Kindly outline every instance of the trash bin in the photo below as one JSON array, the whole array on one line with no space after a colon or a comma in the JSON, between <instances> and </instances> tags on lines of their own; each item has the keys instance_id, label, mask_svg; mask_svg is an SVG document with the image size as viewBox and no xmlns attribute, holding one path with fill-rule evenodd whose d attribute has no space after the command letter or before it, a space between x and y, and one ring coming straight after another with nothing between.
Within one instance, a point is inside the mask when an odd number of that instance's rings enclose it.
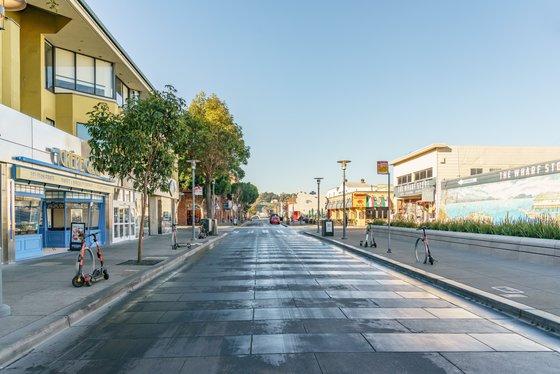
<instances>
[{"instance_id":1,"label":"trash bin","mask_svg":"<svg viewBox=\"0 0 560 374\"><path fill-rule=\"evenodd\" d=\"M211 226L210 235L215 236L219 235L218 234L218 220L216 219L212 219L211 222Z\"/></svg>"},{"instance_id":2,"label":"trash bin","mask_svg":"<svg viewBox=\"0 0 560 374\"><path fill-rule=\"evenodd\" d=\"M334 228L333 221L331 220L326 219L321 221L322 227L322 236L334 236Z\"/></svg>"},{"instance_id":3,"label":"trash bin","mask_svg":"<svg viewBox=\"0 0 560 374\"><path fill-rule=\"evenodd\" d=\"M200 220L200 224L203 229L206 233L210 233L211 227L211 222L209 219L205 218L204 218Z\"/></svg>"}]
</instances>

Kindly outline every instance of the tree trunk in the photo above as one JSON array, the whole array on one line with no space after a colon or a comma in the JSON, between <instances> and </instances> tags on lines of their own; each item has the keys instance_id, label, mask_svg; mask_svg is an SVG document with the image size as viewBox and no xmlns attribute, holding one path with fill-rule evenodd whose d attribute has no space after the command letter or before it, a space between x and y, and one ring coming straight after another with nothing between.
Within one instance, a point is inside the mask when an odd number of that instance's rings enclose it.
<instances>
[{"instance_id":1,"label":"tree trunk","mask_svg":"<svg viewBox=\"0 0 560 374\"><path fill-rule=\"evenodd\" d=\"M139 234L137 252L137 261L139 264L142 260L143 252L144 228L145 216L147 201L147 193L145 188L142 194L141 217L140 221Z\"/></svg>"},{"instance_id":2,"label":"tree trunk","mask_svg":"<svg viewBox=\"0 0 560 374\"><path fill-rule=\"evenodd\" d=\"M207 217L211 219L213 219L213 208L212 193L211 189L212 187L212 183L207 181L206 181L204 185L205 196L207 213Z\"/></svg>"}]
</instances>

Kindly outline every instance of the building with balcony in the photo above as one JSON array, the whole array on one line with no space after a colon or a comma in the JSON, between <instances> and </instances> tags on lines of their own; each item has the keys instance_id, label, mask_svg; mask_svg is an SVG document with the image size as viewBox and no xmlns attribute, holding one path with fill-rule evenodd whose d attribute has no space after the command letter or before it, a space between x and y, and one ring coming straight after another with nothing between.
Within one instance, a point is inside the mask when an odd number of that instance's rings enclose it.
<instances>
[{"instance_id":1,"label":"building with balcony","mask_svg":"<svg viewBox=\"0 0 560 374\"><path fill-rule=\"evenodd\" d=\"M507 146L463 146L435 143L415 151L391 161L393 168L393 182L395 186L396 214L398 218L419 221L426 221L438 218L443 219L447 217L441 214L442 182L456 178L459 185L470 183L479 174L496 172L529 164L547 161L560 158L560 147L529 147Z\"/></svg>"},{"instance_id":2,"label":"building with balcony","mask_svg":"<svg viewBox=\"0 0 560 374\"><path fill-rule=\"evenodd\" d=\"M133 239L138 236L140 194L127 181L116 181L96 172L89 163L88 131L84 124L88 121L88 113L99 103L105 103L116 114L128 99L146 94L154 88L127 54L83 0L57 0L56 9L51 9L47 1L29 0L24 10L7 12L0 33L0 188L1 258L3 262L12 262L66 250L72 245L72 223L82 223L87 233L97 232L103 244ZM149 198L148 220L146 226L150 234L170 232L178 194L176 180L170 180L171 193L157 193Z\"/></svg>"}]
</instances>

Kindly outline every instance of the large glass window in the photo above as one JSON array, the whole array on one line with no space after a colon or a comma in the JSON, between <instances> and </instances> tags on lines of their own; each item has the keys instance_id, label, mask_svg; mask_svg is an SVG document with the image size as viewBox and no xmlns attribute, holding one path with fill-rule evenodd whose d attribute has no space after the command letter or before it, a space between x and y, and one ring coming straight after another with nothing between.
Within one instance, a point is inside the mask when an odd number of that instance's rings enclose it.
<instances>
[{"instance_id":1,"label":"large glass window","mask_svg":"<svg viewBox=\"0 0 560 374\"><path fill-rule=\"evenodd\" d=\"M53 89L52 78L49 82L49 72L54 71L54 87L63 88L110 98L113 98L114 92L114 80L112 63L66 50L54 47L47 43L45 48L46 70L46 88ZM49 54L52 55L54 49L54 68L53 70L52 57L48 58Z\"/></svg>"},{"instance_id":2,"label":"large glass window","mask_svg":"<svg viewBox=\"0 0 560 374\"><path fill-rule=\"evenodd\" d=\"M50 90L54 90L54 53L53 46L49 43L45 41L45 80L46 88Z\"/></svg>"},{"instance_id":3,"label":"large glass window","mask_svg":"<svg viewBox=\"0 0 560 374\"><path fill-rule=\"evenodd\" d=\"M95 63L94 58L78 54L76 56L76 90L82 92L94 94L95 76Z\"/></svg>"},{"instance_id":4,"label":"large glass window","mask_svg":"<svg viewBox=\"0 0 560 374\"><path fill-rule=\"evenodd\" d=\"M113 84L114 84L112 64L108 62L100 60L96 60L96 83L95 81L96 86L95 93L98 95L108 97L113 97Z\"/></svg>"},{"instance_id":5,"label":"large glass window","mask_svg":"<svg viewBox=\"0 0 560 374\"><path fill-rule=\"evenodd\" d=\"M20 235L39 234L39 226L41 222L41 199L34 198L15 196L15 234Z\"/></svg>"},{"instance_id":6,"label":"large glass window","mask_svg":"<svg viewBox=\"0 0 560 374\"><path fill-rule=\"evenodd\" d=\"M57 48L55 54L56 58L55 81L55 85L58 87L74 90L76 88L75 83L75 57L74 53L69 51Z\"/></svg>"}]
</instances>

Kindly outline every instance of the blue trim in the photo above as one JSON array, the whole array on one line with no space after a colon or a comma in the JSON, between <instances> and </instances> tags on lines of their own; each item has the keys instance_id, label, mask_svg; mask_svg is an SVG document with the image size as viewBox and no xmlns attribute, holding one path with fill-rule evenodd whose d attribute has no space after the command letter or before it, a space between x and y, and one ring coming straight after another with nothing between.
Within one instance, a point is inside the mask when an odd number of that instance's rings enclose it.
<instances>
[{"instance_id":1,"label":"blue trim","mask_svg":"<svg viewBox=\"0 0 560 374\"><path fill-rule=\"evenodd\" d=\"M20 197L28 197L40 199L44 199L45 197L45 195L44 194L30 193L26 192L22 192L16 191L15 194L15 196Z\"/></svg>"},{"instance_id":2,"label":"blue trim","mask_svg":"<svg viewBox=\"0 0 560 374\"><path fill-rule=\"evenodd\" d=\"M113 180L109 178L99 176L87 173L77 170L69 168L38 160L33 159L23 156L17 156L12 159L19 161L29 163L46 167L63 171L81 175L84 176L95 179L97 179L108 182L113 182Z\"/></svg>"}]
</instances>

